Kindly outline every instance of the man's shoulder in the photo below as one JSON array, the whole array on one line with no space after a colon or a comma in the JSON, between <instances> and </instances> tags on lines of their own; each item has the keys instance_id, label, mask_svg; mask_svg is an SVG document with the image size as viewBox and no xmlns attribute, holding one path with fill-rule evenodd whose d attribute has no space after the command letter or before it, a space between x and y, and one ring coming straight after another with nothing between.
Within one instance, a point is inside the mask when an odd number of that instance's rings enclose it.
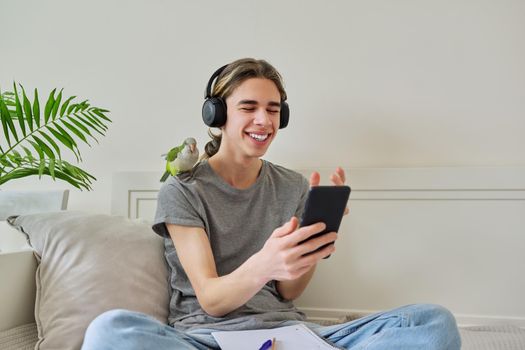
<instances>
[{"instance_id":1,"label":"man's shoulder","mask_svg":"<svg viewBox=\"0 0 525 350\"><path fill-rule=\"evenodd\" d=\"M161 190L168 190L194 191L200 181L202 180L204 171L203 166L201 161L195 165L191 170L183 172L175 176L169 176L164 183L161 188Z\"/></svg>"},{"instance_id":2,"label":"man's shoulder","mask_svg":"<svg viewBox=\"0 0 525 350\"><path fill-rule=\"evenodd\" d=\"M277 164L267 161L265 161L267 165L269 177L270 176L274 178L281 179L284 181L299 182L303 182L307 181L305 177L299 172Z\"/></svg>"}]
</instances>

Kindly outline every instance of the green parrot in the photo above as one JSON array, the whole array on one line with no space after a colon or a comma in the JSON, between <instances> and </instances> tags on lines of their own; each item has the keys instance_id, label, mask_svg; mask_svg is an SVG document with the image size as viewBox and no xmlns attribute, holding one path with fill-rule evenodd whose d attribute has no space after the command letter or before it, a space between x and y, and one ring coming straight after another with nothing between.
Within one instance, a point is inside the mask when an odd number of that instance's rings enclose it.
<instances>
[{"instance_id":1,"label":"green parrot","mask_svg":"<svg viewBox=\"0 0 525 350\"><path fill-rule=\"evenodd\" d=\"M166 161L166 170L162 176L159 182L164 182L170 175L175 176L182 172L188 171L192 169L192 168L198 160L199 152L197 148L197 144L195 138L190 137L185 139L182 145L173 148L166 154L162 155Z\"/></svg>"}]
</instances>

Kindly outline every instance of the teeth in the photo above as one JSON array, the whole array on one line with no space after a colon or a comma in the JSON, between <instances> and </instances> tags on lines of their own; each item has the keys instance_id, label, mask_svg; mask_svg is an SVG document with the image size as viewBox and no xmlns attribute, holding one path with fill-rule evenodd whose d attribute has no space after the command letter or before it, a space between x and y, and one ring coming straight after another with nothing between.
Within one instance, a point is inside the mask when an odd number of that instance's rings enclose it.
<instances>
[{"instance_id":1,"label":"teeth","mask_svg":"<svg viewBox=\"0 0 525 350\"><path fill-rule=\"evenodd\" d=\"M249 133L249 136L259 141L263 141L267 139L268 138L268 134L262 135L251 133Z\"/></svg>"}]
</instances>

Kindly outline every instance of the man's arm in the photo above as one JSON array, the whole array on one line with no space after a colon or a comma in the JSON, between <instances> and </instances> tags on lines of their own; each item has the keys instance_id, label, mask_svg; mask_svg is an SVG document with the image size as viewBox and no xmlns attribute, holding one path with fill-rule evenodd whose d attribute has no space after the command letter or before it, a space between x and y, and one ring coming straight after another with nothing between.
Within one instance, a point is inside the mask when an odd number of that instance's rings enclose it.
<instances>
[{"instance_id":1,"label":"man's arm","mask_svg":"<svg viewBox=\"0 0 525 350\"><path fill-rule=\"evenodd\" d=\"M203 228L189 227L167 224L168 230L176 248L179 259L195 291L198 300L203 310L212 316L219 317L237 308L245 303L263 287L266 282L263 278L250 272L255 268L253 259L249 259L237 269L228 275L218 277L215 262L209 241Z\"/></svg>"},{"instance_id":2,"label":"man's arm","mask_svg":"<svg viewBox=\"0 0 525 350\"><path fill-rule=\"evenodd\" d=\"M276 229L260 251L256 253L230 274L218 277L215 262L209 241L204 230L200 228L167 224L168 230L176 248L179 259L195 291L198 300L203 310L212 316L220 317L234 310L243 305L250 299L270 280L287 281L296 280L309 271L319 260L333 252L332 248L328 247L304 257L304 254L317 250L321 246L332 242L337 238L335 233L312 239L301 245L296 244L325 229L323 224L316 224L300 228L296 230L298 223L296 218L292 218L289 222Z\"/></svg>"},{"instance_id":3,"label":"man's arm","mask_svg":"<svg viewBox=\"0 0 525 350\"><path fill-rule=\"evenodd\" d=\"M294 300L298 298L306 288L314 274L316 265L314 265L310 270L296 280L284 281L277 281L276 287L281 296L285 299L290 300Z\"/></svg>"}]
</instances>

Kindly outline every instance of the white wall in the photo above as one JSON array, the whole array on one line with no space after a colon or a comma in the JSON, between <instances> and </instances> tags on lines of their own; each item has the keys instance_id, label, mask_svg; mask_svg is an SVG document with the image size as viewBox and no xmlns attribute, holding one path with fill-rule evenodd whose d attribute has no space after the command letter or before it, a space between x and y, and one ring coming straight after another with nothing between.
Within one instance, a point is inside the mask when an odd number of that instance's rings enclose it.
<instances>
[{"instance_id":1,"label":"white wall","mask_svg":"<svg viewBox=\"0 0 525 350\"><path fill-rule=\"evenodd\" d=\"M208 136L199 116L205 84L215 68L236 58L247 56L267 59L281 71L285 78L292 114L289 128L282 131L266 158L291 167L333 166L339 164L348 167L477 166L525 165L525 40L525 2L518 0L496 1L380 1L244 1L129 1L3 0L0 4L0 25L2 36L0 47L0 88L10 88L14 79L30 90L37 86L43 96L54 87L64 87L65 93L89 99L94 104L111 110L112 124L106 138L92 148L83 147L84 167L98 178L91 193L72 190L69 208L109 213L111 174L118 170L163 170L161 154L190 134L195 136L202 147ZM65 187L63 183L30 179L5 184L5 188Z\"/></svg>"},{"instance_id":2,"label":"white wall","mask_svg":"<svg viewBox=\"0 0 525 350\"><path fill-rule=\"evenodd\" d=\"M404 0L262 1L250 0L198 1L152 0L132 1L0 0L0 88L9 89L14 79L30 90L38 86L43 97L53 87L64 87L65 93L89 99L94 105L110 109L113 122L106 137L91 149L83 147L84 167L98 178L93 192L71 191L69 208L110 213L112 174L118 171L158 171L160 177L164 164L159 155L191 134L202 146L208 139L200 115L204 87L211 73L220 66L239 57L250 56L269 59L284 75L291 108L291 123L276 140L266 159L294 168L308 168L342 166L346 168L391 167L524 167L525 159L525 2L518 0L440 0L414 1ZM391 254L404 248L402 242L427 239L418 235L419 222L398 221L398 215L415 210L419 220L427 219L440 225L422 233L443 247L449 247L457 262L465 262L474 280L463 280L456 273L442 280L464 288L460 294L442 288L432 295L431 284L426 284L426 300L444 302L460 313L525 318L525 311L517 294L525 288L519 277L523 270L523 260L507 254L511 248L524 247L523 198L516 201L475 202L453 201L443 208L441 200L434 203L443 215L453 215L453 221L439 221L428 202L409 201L401 203L418 206L392 208L393 202L357 202L348 227L354 236L341 241L339 252L348 244L354 259L370 263L376 255L366 255L366 249L383 248L374 238L394 245ZM348 309L376 309L407 301L420 301L415 290L408 287L388 296L371 294L393 287L403 270L390 266L386 274L380 260L365 269L374 279L361 280L362 285L345 283L334 302L319 299L318 289L334 275L321 274L302 300L302 306ZM476 261L489 268L491 260L510 265L510 278L515 278L519 284L504 288L497 285L503 277L491 270L490 277L476 269ZM6 183L5 189L64 188L65 184L33 178ZM391 232L361 224L372 217L380 214L379 223L406 225ZM507 289L511 296L495 303L479 298L504 295ZM501 215L493 217L487 203L498 206ZM469 242L480 238L478 249L473 250ZM345 291L355 294L353 299L341 299ZM358 276L361 265L355 263L351 272ZM506 188L504 180L493 185L495 189ZM465 233L457 241L450 232ZM481 217L487 225L467 219ZM433 261L430 271L436 271L439 261ZM409 274L428 282L428 276ZM490 255L492 244L498 247L494 256ZM439 235L440 229L449 230L446 236ZM322 266L326 269L342 256ZM524 187L514 188L522 197ZM454 210L466 205L465 211ZM385 283L371 286L365 283Z\"/></svg>"}]
</instances>

